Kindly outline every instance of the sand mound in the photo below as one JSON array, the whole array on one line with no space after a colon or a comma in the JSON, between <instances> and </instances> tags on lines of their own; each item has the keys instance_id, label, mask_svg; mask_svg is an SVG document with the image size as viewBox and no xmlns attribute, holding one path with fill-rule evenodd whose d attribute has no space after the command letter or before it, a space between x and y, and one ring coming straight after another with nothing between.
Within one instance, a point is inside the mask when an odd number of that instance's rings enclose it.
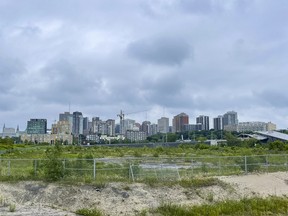
<instances>
[{"instance_id":1,"label":"sand mound","mask_svg":"<svg viewBox=\"0 0 288 216\"><path fill-rule=\"evenodd\" d=\"M98 188L94 186L82 185L84 186L72 186L29 181L14 183L0 183L0 213L8 216L12 215L47 216L72 216L77 209L86 208L96 208L111 216L126 215L134 215L142 210L157 207L159 204L167 202L171 203L192 205L204 203L210 203L216 201L228 199L238 199L244 197L257 195L259 196L278 195L276 196L288 195L288 187L287 183L288 177L288 173L284 172L276 172L278 173L258 174L239 176L223 176L218 178L232 186L225 186L227 187L213 186L199 189L191 188L184 188L176 185L172 187L158 187L154 188L140 183L127 184L123 183L109 183L103 188ZM11 204L16 206L15 212L11 212Z\"/></svg>"}]
</instances>

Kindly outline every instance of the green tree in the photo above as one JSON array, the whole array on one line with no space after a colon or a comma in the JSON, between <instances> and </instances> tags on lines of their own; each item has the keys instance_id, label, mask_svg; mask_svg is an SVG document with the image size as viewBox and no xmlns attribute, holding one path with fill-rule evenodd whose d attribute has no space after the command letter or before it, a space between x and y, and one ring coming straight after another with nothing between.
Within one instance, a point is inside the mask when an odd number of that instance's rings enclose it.
<instances>
[{"instance_id":1,"label":"green tree","mask_svg":"<svg viewBox=\"0 0 288 216\"><path fill-rule=\"evenodd\" d=\"M226 130L225 134L225 138L227 141L227 146L241 146L241 140L239 139L230 132L227 132Z\"/></svg>"},{"instance_id":2,"label":"green tree","mask_svg":"<svg viewBox=\"0 0 288 216\"><path fill-rule=\"evenodd\" d=\"M64 177L64 168L62 160L63 148L61 145L57 144L55 146L47 148L45 152L45 157L46 159L44 163L44 173L46 180L51 181L55 181L59 180Z\"/></svg>"},{"instance_id":3,"label":"green tree","mask_svg":"<svg viewBox=\"0 0 288 216\"><path fill-rule=\"evenodd\" d=\"M269 145L269 150L283 151L285 148L285 143L281 141L277 140L273 142L270 142Z\"/></svg>"}]
</instances>

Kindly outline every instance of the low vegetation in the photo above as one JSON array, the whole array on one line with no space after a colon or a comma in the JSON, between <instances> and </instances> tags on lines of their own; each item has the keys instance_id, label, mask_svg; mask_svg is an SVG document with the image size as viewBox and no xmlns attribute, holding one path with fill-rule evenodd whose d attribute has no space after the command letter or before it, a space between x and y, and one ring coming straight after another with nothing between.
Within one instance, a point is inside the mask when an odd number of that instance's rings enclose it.
<instances>
[{"instance_id":1,"label":"low vegetation","mask_svg":"<svg viewBox=\"0 0 288 216\"><path fill-rule=\"evenodd\" d=\"M83 208L84 209L80 209L76 211L76 214L83 216L104 216L104 215L101 210L95 208L91 209Z\"/></svg>"},{"instance_id":2,"label":"low vegetation","mask_svg":"<svg viewBox=\"0 0 288 216\"><path fill-rule=\"evenodd\" d=\"M211 216L230 215L287 215L288 211L288 199L285 197L278 197L272 196L268 198L257 198L259 197L251 198L245 198L238 201L236 200L228 200L211 204L207 204L196 206L182 206L174 204L167 203L162 205L155 209L150 210L150 214L151 213L161 216L161 215L170 216L198 216L207 215Z\"/></svg>"}]
</instances>

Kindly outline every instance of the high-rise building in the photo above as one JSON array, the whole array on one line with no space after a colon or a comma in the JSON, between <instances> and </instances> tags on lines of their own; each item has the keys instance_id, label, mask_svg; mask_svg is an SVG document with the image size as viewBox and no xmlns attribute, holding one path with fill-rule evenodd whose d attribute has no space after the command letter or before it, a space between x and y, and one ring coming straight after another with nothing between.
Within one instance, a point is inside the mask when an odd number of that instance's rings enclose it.
<instances>
[{"instance_id":1,"label":"high-rise building","mask_svg":"<svg viewBox=\"0 0 288 216\"><path fill-rule=\"evenodd\" d=\"M224 130L234 131L236 129L237 131L238 119L237 112L233 111L230 111L226 112L223 116L223 126Z\"/></svg>"},{"instance_id":2,"label":"high-rise building","mask_svg":"<svg viewBox=\"0 0 288 216\"><path fill-rule=\"evenodd\" d=\"M59 116L59 121L68 121L70 126L70 130L72 133L73 127L73 114L72 114L69 112L63 112L65 113L60 113Z\"/></svg>"},{"instance_id":3,"label":"high-rise building","mask_svg":"<svg viewBox=\"0 0 288 216\"><path fill-rule=\"evenodd\" d=\"M73 123L72 132L75 137L77 137L81 134L83 134L83 116L81 112L75 111L77 112L73 112Z\"/></svg>"},{"instance_id":4,"label":"high-rise building","mask_svg":"<svg viewBox=\"0 0 288 216\"><path fill-rule=\"evenodd\" d=\"M160 133L168 133L169 131L169 118L165 117L160 117L162 118L158 119L158 129Z\"/></svg>"},{"instance_id":5,"label":"high-rise building","mask_svg":"<svg viewBox=\"0 0 288 216\"><path fill-rule=\"evenodd\" d=\"M92 120L92 125L91 132L94 134L98 134L111 136L115 136L115 120L111 119L106 120L108 121L103 121L98 117L93 117Z\"/></svg>"},{"instance_id":6,"label":"high-rise building","mask_svg":"<svg viewBox=\"0 0 288 216\"><path fill-rule=\"evenodd\" d=\"M113 119L108 119L106 122L107 131L107 135L110 136L115 136L115 120Z\"/></svg>"},{"instance_id":7,"label":"high-rise building","mask_svg":"<svg viewBox=\"0 0 288 216\"><path fill-rule=\"evenodd\" d=\"M136 121L131 119L123 119L122 122L122 126L121 131L122 129L122 134L126 134L126 131L129 130L137 130L137 126L136 128L135 125ZM139 132L139 127L138 130Z\"/></svg>"},{"instance_id":8,"label":"high-rise building","mask_svg":"<svg viewBox=\"0 0 288 216\"><path fill-rule=\"evenodd\" d=\"M184 113L181 113L179 114L175 116L174 115L173 122L173 132L184 132L185 128L184 126L188 124L189 124L189 117L188 115Z\"/></svg>"},{"instance_id":9,"label":"high-rise building","mask_svg":"<svg viewBox=\"0 0 288 216\"><path fill-rule=\"evenodd\" d=\"M149 121L143 121L141 127L141 131L145 132L147 136L150 136L151 134L150 130L151 122Z\"/></svg>"},{"instance_id":10,"label":"high-rise building","mask_svg":"<svg viewBox=\"0 0 288 216\"><path fill-rule=\"evenodd\" d=\"M150 131L151 135L154 135L158 133L158 124L151 124L150 128L152 129Z\"/></svg>"},{"instance_id":11,"label":"high-rise building","mask_svg":"<svg viewBox=\"0 0 288 216\"><path fill-rule=\"evenodd\" d=\"M209 127L209 116L200 115L200 116L196 118L196 124L201 124L202 126L202 130L207 130L211 129Z\"/></svg>"},{"instance_id":12,"label":"high-rise building","mask_svg":"<svg viewBox=\"0 0 288 216\"><path fill-rule=\"evenodd\" d=\"M91 129L91 124L89 128L89 118L88 117L84 117L83 120L83 135L86 135L84 136L88 135Z\"/></svg>"},{"instance_id":13,"label":"high-rise building","mask_svg":"<svg viewBox=\"0 0 288 216\"><path fill-rule=\"evenodd\" d=\"M52 125L51 134L71 134L72 132L71 130L69 121L58 121L57 123L53 124Z\"/></svg>"},{"instance_id":14,"label":"high-rise building","mask_svg":"<svg viewBox=\"0 0 288 216\"><path fill-rule=\"evenodd\" d=\"M95 134L104 134L104 132L105 122L104 122L99 118L101 117L93 117L92 120L92 133Z\"/></svg>"},{"instance_id":15,"label":"high-rise building","mask_svg":"<svg viewBox=\"0 0 288 216\"><path fill-rule=\"evenodd\" d=\"M29 119L31 120L27 121L27 128L26 130L27 134L46 134L47 132L47 119Z\"/></svg>"},{"instance_id":16,"label":"high-rise building","mask_svg":"<svg viewBox=\"0 0 288 216\"><path fill-rule=\"evenodd\" d=\"M213 121L214 130L217 130L215 131L219 130L223 130L224 129L223 126L223 116L219 115L219 116L214 118Z\"/></svg>"}]
</instances>

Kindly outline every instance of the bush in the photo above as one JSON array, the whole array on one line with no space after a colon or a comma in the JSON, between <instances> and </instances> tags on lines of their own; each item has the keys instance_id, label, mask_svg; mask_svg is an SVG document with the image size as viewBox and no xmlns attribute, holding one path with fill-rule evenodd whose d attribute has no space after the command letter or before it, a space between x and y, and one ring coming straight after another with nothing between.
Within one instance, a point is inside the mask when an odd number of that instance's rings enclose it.
<instances>
[{"instance_id":1,"label":"bush","mask_svg":"<svg viewBox=\"0 0 288 216\"><path fill-rule=\"evenodd\" d=\"M76 211L76 214L84 216L102 216L103 214L100 210L96 209L92 209L82 208L84 209L80 209Z\"/></svg>"},{"instance_id":2,"label":"bush","mask_svg":"<svg viewBox=\"0 0 288 216\"><path fill-rule=\"evenodd\" d=\"M63 163L61 158L63 150L63 149L59 144L52 147L53 148L48 148L45 153L46 160L45 160L43 168L44 168L44 175L47 181L55 181L59 180L64 177L64 168Z\"/></svg>"}]
</instances>

